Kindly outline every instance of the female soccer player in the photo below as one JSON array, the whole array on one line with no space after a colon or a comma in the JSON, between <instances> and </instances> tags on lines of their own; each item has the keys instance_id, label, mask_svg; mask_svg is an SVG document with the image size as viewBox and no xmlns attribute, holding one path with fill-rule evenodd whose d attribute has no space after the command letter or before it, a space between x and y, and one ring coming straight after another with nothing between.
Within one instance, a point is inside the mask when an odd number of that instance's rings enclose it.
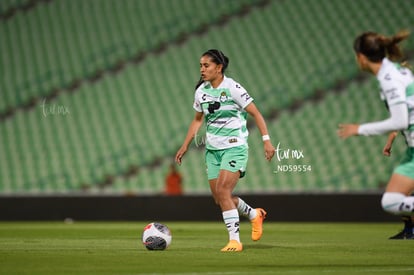
<instances>
[{"instance_id":1,"label":"female soccer player","mask_svg":"<svg viewBox=\"0 0 414 275\"><path fill-rule=\"evenodd\" d=\"M224 73L229 63L229 59L220 50L210 49L202 55L200 61L200 79L196 86L195 97L193 107L196 112L181 148L177 151L175 159L178 164L182 163L182 158L187 151L188 147L204 120L206 124L206 150L205 157L208 179L214 200L221 207L223 219L229 234L229 243L220 251L242 251L243 247L239 235L239 214L249 218L252 225L252 238L255 242L260 239L262 234L262 224L267 212L260 208L254 209L240 198L232 195L232 192L240 178L244 176L248 158L248 154L246 118L247 113L253 117L258 128L261 133L264 144L264 155L269 162L274 155L275 149L271 143L264 119L254 103L253 99L241 85L232 79L225 76Z\"/></svg>"},{"instance_id":2,"label":"female soccer player","mask_svg":"<svg viewBox=\"0 0 414 275\"><path fill-rule=\"evenodd\" d=\"M382 121L362 124L343 124L339 125L338 134L341 138L347 138L356 135L362 135L366 136L390 133L386 144L383 150L384 155L389 156L391 152L391 147L397 131L401 131L405 137L407 146L406 156L395 169L387 185L385 192L382 197L381 203L384 210L390 213L402 216L405 223L405 227L401 232L389 239L414 239L413 234L414 197L410 196L414 189L414 77L412 72L407 68L395 62L403 57L398 44L409 36L409 32L401 32L391 37L387 37L373 32L365 32L358 36L354 42L354 50L356 54L357 63L362 70L372 73L378 79L381 89L381 98L385 101L390 113L390 117Z\"/></svg>"}]
</instances>

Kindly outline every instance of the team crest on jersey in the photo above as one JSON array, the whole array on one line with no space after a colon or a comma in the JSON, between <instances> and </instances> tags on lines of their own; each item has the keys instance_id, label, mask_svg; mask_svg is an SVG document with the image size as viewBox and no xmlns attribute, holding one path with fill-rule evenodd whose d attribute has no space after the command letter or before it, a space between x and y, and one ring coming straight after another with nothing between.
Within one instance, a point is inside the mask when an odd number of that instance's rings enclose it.
<instances>
[{"instance_id":1,"label":"team crest on jersey","mask_svg":"<svg viewBox=\"0 0 414 275\"><path fill-rule=\"evenodd\" d=\"M228 100L228 98L226 94L227 93L223 91L222 93L221 91L220 98L220 102L224 102Z\"/></svg>"}]
</instances>

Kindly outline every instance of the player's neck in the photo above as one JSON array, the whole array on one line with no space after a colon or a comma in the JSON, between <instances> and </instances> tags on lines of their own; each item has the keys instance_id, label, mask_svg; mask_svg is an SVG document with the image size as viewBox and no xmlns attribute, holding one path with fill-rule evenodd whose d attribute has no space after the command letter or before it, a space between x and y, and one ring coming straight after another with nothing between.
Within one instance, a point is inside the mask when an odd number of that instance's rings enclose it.
<instances>
[{"instance_id":1,"label":"player's neck","mask_svg":"<svg viewBox=\"0 0 414 275\"><path fill-rule=\"evenodd\" d=\"M373 73L371 74L378 75L378 73L382 65L382 62L378 63L370 63L369 68L369 70Z\"/></svg>"},{"instance_id":2,"label":"player's neck","mask_svg":"<svg viewBox=\"0 0 414 275\"><path fill-rule=\"evenodd\" d=\"M217 88L222 82L224 79L224 75L222 75L218 77L211 81L211 84L213 88Z\"/></svg>"}]
</instances>

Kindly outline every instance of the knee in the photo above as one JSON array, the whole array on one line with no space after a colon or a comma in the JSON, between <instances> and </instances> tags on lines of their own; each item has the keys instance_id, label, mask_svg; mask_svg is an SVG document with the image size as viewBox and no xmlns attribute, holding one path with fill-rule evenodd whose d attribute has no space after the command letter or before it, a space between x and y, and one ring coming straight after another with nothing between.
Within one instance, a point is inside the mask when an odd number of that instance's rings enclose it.
<instances>
[{"instance_id":1,"label":"knee","mask_svg":"<svg viewBox=\"0 0 414 275\"><path fill-rule=\"evenodd\" d=\"M215 202L216 200L217 204L221 204L220 205L224 202L229 201L227 200L232 200L231 192L225 188L220 188L219 186L216 191Z\"/></svg>"},{"instance_id":2,"label":"knee","mask_svg":"<svg viewBox=\"0 0 414 275\"><path fill-rule=\"evenodd\" d=\"M392 214L401 214L401 206L403 203L406 196L404 194L396 192L387 192L383 194L381 202L381 205L384 210L385 211Z\"/></svg>"},{"instance_id":3,"label":"knee","mask_svg":"<svg viewBox=\"0 0 414 275\"><path fill-rule=\"evenodd\" d=\"M227 194L225 194L227 193L223 191L219 191L217 194L217 195L215 199L217 203L218 204L222 203L222 202L227 200L228 198Z\"/></svg>"},{"instance_id":4,"label":"knee","mask_svg":"<svg viewBox=\"0 0 414 275\"><path fill-rule=\"evenodd\" d=\"M212 194L215 204L220 205L220 204L223 199L223 191L220 189L216 187L216 188L212 193Z\"/></svg>"}]
</instances>

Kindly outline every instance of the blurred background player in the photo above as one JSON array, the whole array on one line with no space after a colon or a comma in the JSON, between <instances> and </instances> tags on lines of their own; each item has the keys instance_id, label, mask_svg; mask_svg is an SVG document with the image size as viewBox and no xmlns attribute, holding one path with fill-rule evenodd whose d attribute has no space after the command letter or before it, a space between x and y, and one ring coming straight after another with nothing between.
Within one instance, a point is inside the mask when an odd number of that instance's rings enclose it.
<instances>
[{"instance_id":1,"label":"blurred background player","mask_svg":"<svg viewBox=\"0 0 414 275\"><path fill-rule=\"evenodd\" d=\"M223 219L229 234L229 243L220 251L242 251L243 247L239 235L239 214L248 217L252 224L252 238L255 242L262 237L262 225L266 212L260 208L254 209L238 197L231 195L239 179L244 176L248 158L248 152L246 119L247 113L253 117L262 137L264 144L264 155L269 162L272 158L275 150L271 142L264 119L254 103L253 99L241 85L230 78L226 77L224 73L229 63L229 59L220 50L210 49L202 55L200 61L200 69L201 77L196 86L195 97L193 107L196 113L189 127L188 132L182 145L175 157L177 163L181 165L182 159L195 135L202 124L204 119L206 123L206 152L205 157L208 179L214 200L221 207Z\"/></svg>"},{"instance_id":2,"label":"blurred background player","mask_svg":"<svg viewBox=\"0 0 414 275\"><path fill-rule=\"evenodd\" d=\"M409 36L409 32L403 31L391 37L387 37L373 32L364 32L355 39L354 48L359 68L376 76L379 82L381 90L381 99L385 101L390 114L389 118L382 121L362 124L339 124L338 135L342 138L347 138L356 135L368 136L389 133L388 140L382 152L388 157L391 153L391 147L398 131L402 131L407 143L407 148L405 157L395 169L388 183L381 202L383 209L387 212L402 216L405 223L404 230L389 239L414 239L413 232L414 197L410 196L414 189L414 76L410 70L396 62L402 59L402 54L398 44Z\"/></svg>"},{"instance_id":3,"label":"blurred background player","mask_svg":"<svg viewBox=\"0 0 414 275\"><path fill-rule=\"evenodd\" d=\"M181 175L176 168L176 167L175 163L171 163L169 171L165 179L165 194L171 196L176 196L181 195L183 194L182 181L182 177Z\"/></svg>"}]
</instances>

